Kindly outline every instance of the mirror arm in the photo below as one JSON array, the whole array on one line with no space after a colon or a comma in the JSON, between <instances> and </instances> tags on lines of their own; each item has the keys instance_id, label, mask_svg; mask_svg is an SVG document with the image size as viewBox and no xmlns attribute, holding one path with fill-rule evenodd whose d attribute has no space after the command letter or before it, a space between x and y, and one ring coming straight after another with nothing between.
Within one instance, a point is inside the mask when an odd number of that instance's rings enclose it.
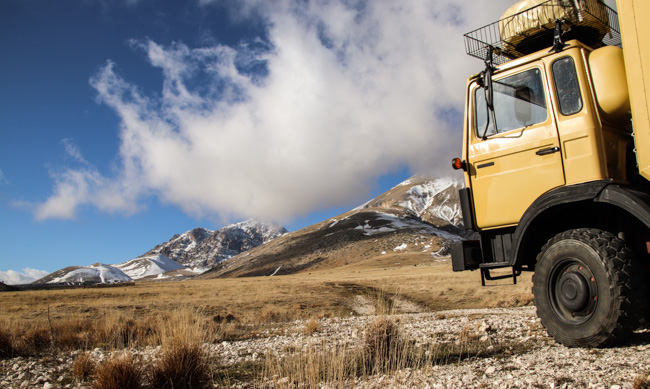
<instances>
[{"instance_id":1,"label":"mirror arm","mask_svg":"<svg viewBox=\"0 0 650 389\"><path fill-rule=\"evenodd\" d=\"M481 137L483 140L487 140L487 132L489 128L491 117L495 132L498 132L497 125L496 116L493 103L494 103L494 96L492 76L495 69L493 63L493 47L488 45L486 58L484 62L485 64L485 69L483 73L483 86L485 93L486 106L488 110L487 115L486 126Z\"/></svg>"}]
</instances>

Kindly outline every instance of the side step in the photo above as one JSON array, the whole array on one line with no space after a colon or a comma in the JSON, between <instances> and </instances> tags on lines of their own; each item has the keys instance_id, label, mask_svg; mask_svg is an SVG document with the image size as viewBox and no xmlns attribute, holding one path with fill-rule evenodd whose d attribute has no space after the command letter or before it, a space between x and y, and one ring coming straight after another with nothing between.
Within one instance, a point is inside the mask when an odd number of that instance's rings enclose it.
<instances>
[{"instance_id":1,"label":"side step","mask_svg":"<svg viewBox=\"0 0 650 389\"><path fill-rule=\"evenodd\" d=\"M512 277L514 284L517 284L517 276L521 275L521 269L516 268L512 267L512 275L491 276L490 269L495 269L508 267L512 266L508 262L492 262L490 263L483 263L479 264L479 270L480 268L482 286L485 286L485 280L491 280L489 281L504 279Z\"/></svg>"}]
</instances>

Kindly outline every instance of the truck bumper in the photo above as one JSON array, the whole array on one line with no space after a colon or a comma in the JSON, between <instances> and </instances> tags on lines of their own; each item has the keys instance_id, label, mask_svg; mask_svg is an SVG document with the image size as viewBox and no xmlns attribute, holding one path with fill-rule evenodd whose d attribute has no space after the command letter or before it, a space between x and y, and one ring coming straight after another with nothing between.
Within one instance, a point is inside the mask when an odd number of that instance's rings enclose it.
<instances>
[{"instance_id":1,"label":"truck bumper","mask_svg":"<svg viewBox=\"0 0 650 389\"><path fill-rule=\"evenodd\" d=\"M482 261L482 257L480 241L476 240L467 240L463 241L453 242L451 248L452 267L454 272L455 271L475 270L479 268L479 265Z\"/></svg>"}]
</instances>

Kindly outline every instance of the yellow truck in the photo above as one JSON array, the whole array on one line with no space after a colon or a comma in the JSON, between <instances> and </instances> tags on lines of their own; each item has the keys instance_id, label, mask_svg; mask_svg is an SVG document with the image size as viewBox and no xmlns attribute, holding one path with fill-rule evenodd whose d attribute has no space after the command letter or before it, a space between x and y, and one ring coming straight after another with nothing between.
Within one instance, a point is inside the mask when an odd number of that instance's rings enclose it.
<instances>
[{"instance_id":1,"label":"yellow truck","mask_svg":"<svg viewBox=\"0 0 650 389\"><path fill-rule=\"evenodd\" d=\"M650 294L647 282L650 272L650 12L649 0L617 0L617 13L599 0L522 0L510 7L500 20L464 35L467 53L484 61L484 71L468 77L462 155L451 162L453 167L464 171L465 187L460 193L465 228L476 231L479 239L457 242L451 247L453 271L480 270L481 281L510 278L515 282L524 270L533 272L533 294L538 316L550 335L567 346L596 347L619 343L650 317Z\"/></svg>"}]
</instances>

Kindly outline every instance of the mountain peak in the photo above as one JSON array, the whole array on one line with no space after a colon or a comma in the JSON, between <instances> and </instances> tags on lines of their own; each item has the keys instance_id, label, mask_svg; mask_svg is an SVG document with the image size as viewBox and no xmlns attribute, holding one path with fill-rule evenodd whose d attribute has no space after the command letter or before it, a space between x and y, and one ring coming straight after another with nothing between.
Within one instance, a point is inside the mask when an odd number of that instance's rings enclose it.
<instances>
[{"instance_id":1,"label":"mountain peak","mask_svg":"<svg viewBox=\"0 0 650 389\"><path fill-rule=\"evenodd\" d=\"M274 223L263 222L255 217L245 221L228 225L218 230L214 231L203 228L197 228L175 236L167 242L159 245L142 256L144 257L161 254L187 267L202 269L208 269L220 262L239 254L244 251L268 242L288 232L285 228Z\"/></svg>"}]
</instances>

